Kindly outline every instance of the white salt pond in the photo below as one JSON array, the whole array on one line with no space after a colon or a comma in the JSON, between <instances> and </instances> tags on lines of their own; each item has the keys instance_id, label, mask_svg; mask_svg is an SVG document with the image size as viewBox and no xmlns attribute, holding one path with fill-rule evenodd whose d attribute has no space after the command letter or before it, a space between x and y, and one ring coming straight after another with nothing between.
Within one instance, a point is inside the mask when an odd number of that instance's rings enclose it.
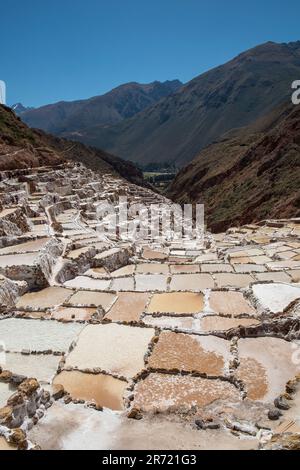
<instances>
[{"instance_id":1,"label":"white salt pond","mask_svg":"<svg viewBox=\"0 0 300 470\"><path fill-rule=\"evenodd\" d=\"M61 357L52 355L25 355L18 353L5 353L5 364L0 361L0 365L4 369L8 370L13 373L19 375L36 378L40 382L50 383L56 373L58 366Z\"/></svg>"},{"instance_id":2,"label":"white salt pond","mask_svg":"<svg viewBox=\"0 0 300 470\"><path fill-rule=\"evenodd\" d=\"M252 287L254 296L255 296L263 308L269 309L271 312L275 313L282 312L286 308L294 301L300 297L300 284L289 285L289 284L272 283L270 284L256 284Z\"/></svg>"},{"instance_id":3,"label":"white salt pond","mask_svg":"<svg viewBox=\"0 0 300 470\"><path fill-rule=\"evenodd\" d=\"M152 450L170 450L175 449L182 450L187 449L202 450L235 449L245 450L257 448L258 442L253 438L244 437L240 439L234 436L228 430L211 430L201 431L194 429L188 424L183 424L165 417L145 418L139 421L126 418L120 414L107 410L100 412L87 408L83 405L67 405L57 402L47 411L46 415L29 433L29 439L41 446L42 450Z\"/></svg>"},{"instance_id":4,"label":"white salt pond","mask_svg":"<svg viewBox=\"0 0 300 470\"><path fill-rule=\"evenodd\" d=\"M12 396L16 389L11 384L0 382L0 408L4 407L5 406L8 399Z\"/></svg>"},{"instance_id":5,"label":"white salt pond","mask_svg":"<svg viewBox=\"0 0 300 470\"><path fill-rule=\"evenodd\" d=\"M13 318L0 320L0 340L4 343L6 351L20 352L24 349L34 351L45 351L49 350L61 352L67 352L71 344L77 337L79 333L84 327L84 325L73 323L64 324L56 321L36 320Z\"/></svg>"},{"instance_id":6,"label":"white salt pond","mask_svg":"<svg viewBox=\"0 0 300 470\"><path fill-rule=\"evenodd\" d=\"M21 254L16 254L4 255L0 256L0 267L2 268L14 266L33 265L38 255L37 253L25 253Z\"/></svg>"},{"instance_id":7,"label":"white salt pond","mask_svg":"<svg viewBox=\"0 0 300 470\"><path fill-rule=\"evenodd\" d=\"M238 349L240 365L237 371L238 378L245 383L249 398L266 402L271 402L282 393L284 393L286 384L289 380L294 378L299 371L299 365L292 360L292 355L296 349L294 344L278 338L264 337L256 338L239 339L238 344Z\"/></svg>"},{"instance_id":8,"label":"white salt pond","mask_svg":"<svg viewBox=\"0 0 300 470\"><path fill-rule=\"evenodd\" d=\"M84 276L79 276L75 278L64 283L64 286L71 288L78 289L84 289L97 291L98 290L106 290L109 288L111 280L104 280L94 279L90 277Z\"/></svg>"}]
</instances>

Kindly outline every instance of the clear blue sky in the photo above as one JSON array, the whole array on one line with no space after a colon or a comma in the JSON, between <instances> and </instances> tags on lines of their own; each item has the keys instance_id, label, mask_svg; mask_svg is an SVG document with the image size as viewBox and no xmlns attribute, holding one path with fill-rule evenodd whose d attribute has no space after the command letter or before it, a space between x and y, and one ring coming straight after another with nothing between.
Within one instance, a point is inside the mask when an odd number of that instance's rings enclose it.
<instances>
[{"instance_id":1,"label":"clear blue sky","mask_svg":"<svg viewBox=\"0 0 300 470\"><path fill-rule=\"evenodd\" d=\"M290 0L238 0L202 1L198 0L6 0L1 2L0 45L0 78L7 82L7 98L9 105L19 101L27 105L36 106L61 100L73 100L101 94L120 84L130 81L146 82L178 78L185 82L205 71L228 60L244 50L269 40L280 42L300 40L300 0Z\"/></svg>"}]
</instances>

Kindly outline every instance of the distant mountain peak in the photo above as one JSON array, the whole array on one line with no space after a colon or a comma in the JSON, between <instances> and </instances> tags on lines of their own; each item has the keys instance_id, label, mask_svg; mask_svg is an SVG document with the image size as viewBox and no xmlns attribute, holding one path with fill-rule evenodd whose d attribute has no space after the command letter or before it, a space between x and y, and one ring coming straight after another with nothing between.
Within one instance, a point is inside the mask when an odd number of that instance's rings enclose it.
<instances>
[{"instance_id":1,"label":"distant mountain peak","mask_svg":"<svg viewBox=\"0 0 300 470\"><path fill-rule=\"evenodd\" d=\"M10 108L16 113L14 114L20 115L25 112L31 110L35 108L31 107L26 107L21 103L20 102L15 104Z\"/></svg>"}]
</instances>

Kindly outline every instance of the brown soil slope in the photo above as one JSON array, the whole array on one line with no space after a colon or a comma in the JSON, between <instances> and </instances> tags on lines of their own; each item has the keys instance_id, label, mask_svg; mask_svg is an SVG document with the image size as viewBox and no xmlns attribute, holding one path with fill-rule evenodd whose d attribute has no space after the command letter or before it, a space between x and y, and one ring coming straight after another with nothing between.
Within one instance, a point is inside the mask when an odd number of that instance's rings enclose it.
<instances>
[{"instance_id":1,"label":"brown soil slope","mask_svg":"<svg viewBox=\"0 0 300 470\"><path fill-rule=\"evenodd\" d=\"M16 116L10 108L0 105L0 171L8 170L21 169L46 165L54 166L67 159L73 160L84 163L87 167L94 170L115 172L134 183L143 185L144 183L142 172L135 167L132 163L128 162L100 150L91 148L79 143L70 142L64 139L57 138L47 134L42 131L30 129Z\"/></svg>"},{"instance_id":2,"label":"brown soil slope","mask_svg":"<svg viewBox=\"0 0 300 470\"><path fill-rule=\"evenodd\" d=\"M206 148L188 165L179 172L168 191L168 196L180 203L195 202L204 203L207 222L210 228L215 231L221 231L234 224L242 224L260 220L264 218L300 217L300 106L287 105L276 109L273 113L258 121L251 127L233 131L222 139Z\"/></svg>"}]
</instances>

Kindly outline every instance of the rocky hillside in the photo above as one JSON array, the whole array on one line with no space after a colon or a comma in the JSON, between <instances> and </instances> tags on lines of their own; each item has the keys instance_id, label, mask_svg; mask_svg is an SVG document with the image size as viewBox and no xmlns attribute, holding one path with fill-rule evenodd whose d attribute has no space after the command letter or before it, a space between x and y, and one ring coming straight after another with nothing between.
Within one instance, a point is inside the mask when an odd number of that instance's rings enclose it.
<instances>
[{"instance_id":1,"label":"rocky hillside","mask_svg":"<svg viewBox=\"0 0 300 470\"><path fill-rule=\"evenodd\" d=\"M144 164L156 161L174 161L180 167L193 159L200 150L233 128L246 126L261 116L269 112L291 95L291 84L300 74L300 42L281 44L269 42L242 53L231 61L197 77L173 94L140 113L115 125L103 127L96 125L83 131L77 138L87 144L103 148L124 158Z\"/></svg>"},{"instance_id":2,"label":"rocky hillside","mask_svg":"<svg viewBox=\"0 0 300 470\"><path fill-rule=\"evenodd\" d=\"M300 216L300 106L284 105L257 121L250 127L230 132L217 142L212 144L206 148L187 166L179 172L168 191L168 196L178 202L197 202L205 204L205 213L209 227L215 231L221 231L234 224L248 223L269 217L276 218Z\"/></svg>"},{"instance_id":3,"label":"rocky hillside","mask_svg":"<svg viewBox=\"0 0 300 470\"><path fill-rule=\"evenodd\" d=\"M85 139L80 139L83 131L95 125L100 126L112 125L132 116L141 111L174 92L183 84L177 80L161 82L157 81L149 84L141 84L133 82L122 85L103 95L94 97L89 99L71 102L61 102L30 110L22 110L19 114L26 123L31 127L38 128L48 132L67 137L75 137L85 142Z\"/></svg>"},{"instance_id":4,"label":"rocky hillside","mask_svg":"<svg viewBox=\"0 0 300 470\"><path fill-rule=\"evenodd\" d=\"M134 183L144 185L142 172L131 163L97 149L90 148L80 143L67 141L39 131L28 128L14 113L10 108L0 105L0 171L19 169L44 165L54 166L67 159L73 160L84 163L88 168L101 171L107 169L124 177Z\"/></svg>"}]
</instances>

